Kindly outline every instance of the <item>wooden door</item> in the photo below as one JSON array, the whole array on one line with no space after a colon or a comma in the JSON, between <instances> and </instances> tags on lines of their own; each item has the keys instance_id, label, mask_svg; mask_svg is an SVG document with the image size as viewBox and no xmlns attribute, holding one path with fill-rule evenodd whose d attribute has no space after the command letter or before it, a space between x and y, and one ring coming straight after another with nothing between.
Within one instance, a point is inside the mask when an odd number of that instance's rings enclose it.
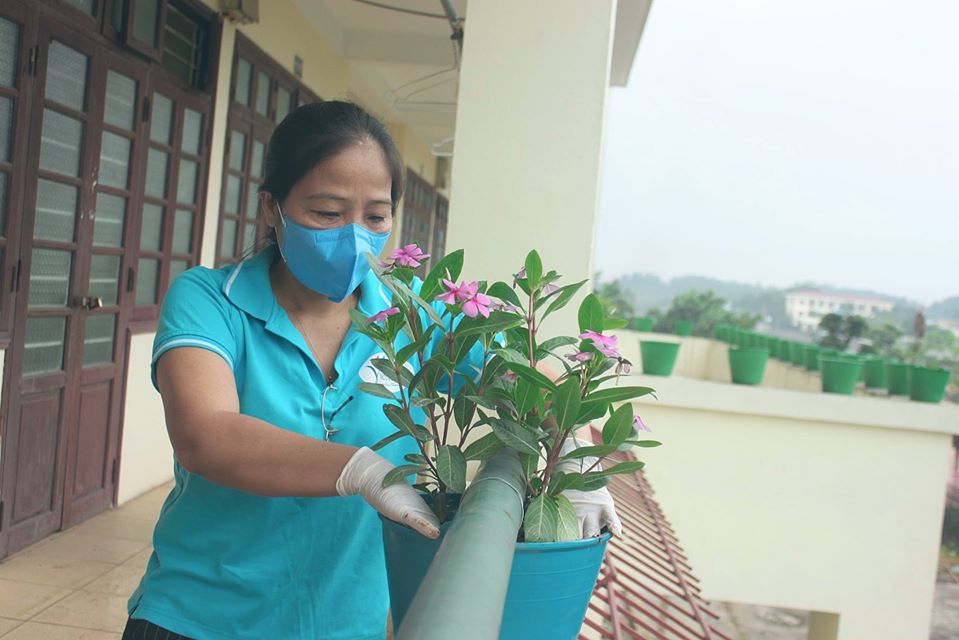
<instances>
[{"instance_id":1,"label":"wooden door","mask_svg":"<svg viewBox=\"0 0 959 640\"><path fill-rule=\"evenodd\" d=\"M104 49L56 20L38 18L32 68L33 97L30 107L29 139L21 223L19 276L14 284L18 296L6 372L8 392L3 454L3 515L0 556L8 554L59 529L76 523L113 503L125 327L123 301L125 203L133 183L136 108L140 81L132 68L109 69Z\"/></svg>"}]
</instances>

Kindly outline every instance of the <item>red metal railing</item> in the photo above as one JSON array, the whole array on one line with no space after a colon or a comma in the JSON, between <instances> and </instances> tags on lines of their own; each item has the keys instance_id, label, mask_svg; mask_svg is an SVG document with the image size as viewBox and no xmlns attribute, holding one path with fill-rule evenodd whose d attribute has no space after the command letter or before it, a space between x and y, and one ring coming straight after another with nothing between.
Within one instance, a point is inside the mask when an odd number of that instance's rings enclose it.
<instances>
[{"instance_id":1,"label":"red metal railing","mask_svg":"<svg viewBox=\"0 0 959 640\"><path fill-rule=\"evenodd\" d=\"M580 640L610 639L703 640L732 640L716 624L719 618L701 596L698 583L671 527L653 496L653 491L642 471L636 473L613 476L609 487L626 534L624 538L613 538L608 545L606 555L580 635ZM617 462L636 459L631 452L618 452L611 457ZM593 428L594 442L601 442L601 434Z\"/></svg>"}]
</instances>

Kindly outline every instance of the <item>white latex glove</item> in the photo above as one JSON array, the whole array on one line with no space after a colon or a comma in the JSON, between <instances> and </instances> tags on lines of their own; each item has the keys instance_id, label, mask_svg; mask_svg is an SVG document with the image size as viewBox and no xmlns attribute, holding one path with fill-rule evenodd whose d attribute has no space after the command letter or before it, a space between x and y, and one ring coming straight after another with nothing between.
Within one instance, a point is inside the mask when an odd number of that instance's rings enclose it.
<instances>
[{"instance_id":1,"label":"white latex glove","mask_svg":"<svg viewBox=\"0 0 959 640\"><path fill-rule=\"evenodd\" d=\"M569 500L578 515L582 538L599 537L602 527L607 526L614 536L622 536L622 525L616 513L613 499L606 487L592 491L583 491L568 489L562 492ZM583 473L597 462L597 457L587 457L562 461L556 465L556 469L565 473ZM577 440L574 435L563 442L561 449L562 456L582 446L590 446L586 442ZM600 470L602 465L597 465L594 470Z\"/></svg>"},{"instance_id":2,"label":"white latex glove","mask_svg":"<svg viewBox=\"0 0 959 640\"><path fill-rule=\"evenodd\" d=\"M434 539L439 536L439 521L424 501L410 485L404 481L385 487L381 486L384 477L395 468L393 464L367 447L362 447L356 451L344 467L336 483L336 490L340 496L360 495L375 509L386 517L397 522L408 525L426 537Z\"/></svg>"}]
</instances>

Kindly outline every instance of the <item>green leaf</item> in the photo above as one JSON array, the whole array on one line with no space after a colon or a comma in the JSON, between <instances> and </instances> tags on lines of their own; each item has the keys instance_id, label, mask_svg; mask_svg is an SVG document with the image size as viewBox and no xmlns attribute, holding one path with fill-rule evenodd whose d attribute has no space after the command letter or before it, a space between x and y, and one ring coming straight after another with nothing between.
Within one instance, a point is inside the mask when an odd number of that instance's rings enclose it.
<instances>
[{"instance_id":1,"label":"green leaf","mask_svg":"<svg viewBox=\"0 0 959 640\"><path fill-rule=\"evenodd\" d=\"M538 454L529 454L521 453L519 456L524 475L527 478L532 478L536 475L538 468L540 459Z\"/></svg>"},{"instance_id":2,"label":"green leaf","mask_svg":"<svg viewBox=\"0 0 959 640\"><path fill-rule=\"evenodd\" d=\"M577 448L563 456L561 460L566 460L577 459L585 457L594 457L601 458L614 452L617 450L617 446L610 444L604 444L600 445L592 445Z\"/></svg>"},{"instance_id":3,"label":"green leaf","mask_svg":"<svg viewBox=\"0 0 959 640\"><path fill-rule=\"evenodd\" d=\"M556 501L557 511L556 541L572 541L580 539L581 535L581 528L579 522L579 518L574 508L569 500L565 495L560 494L550 498Z\"/></svg>"},{"instance_id":4,"label":"green leaf","mask_svg":"<svg viewBox=\"0 0 959 640\"><path fill-rule=\"evenodd\" d=\"M419 294L422 298L431 300L440 292L442 287L441 282L444 277L454 282L459 278L464 262L464 251L461 248L448 254L435 264L425 278Z\"/></svg>"},{"instance_id":5,"label":"green leaf","mask_svg":"<svg viewBox=\"0 0 959 640\"><path fill-rule=\"evenodd\" d=\"M654 389L647 387L632 386L628 387L613 387L596 391L589 394L585 399L586 402L594 403L598 402L605 403L615 403L634 399L654 393Z\"/></svg>"},{"instance_id":6,"label":"green leaf","mask_svg":"<svg viewBox=\"0 0 959 640\"><path fill-rule=\"evenodd\" d=\"M631 404L624 404L615 411L605 424L602 431L603 439L604 444L618 446L631 436L633 432L633 412Z\"/></svg>"},{"instance_id":7,"label":"green leaf","mask_svg":"<svg viewBox=\"0 0 959 640\"><path fill-rule=\"evenodd\" d=\"M579 379L574 378L570 378L561 385L553 396L553 413L557 423L562 430L576 425L581 403Z\"/></svg>"},{"instance_id":8,"label":"green leaf","mask_svg":"<svg viewBox=\"0 0 959 640\"><path fill-rule=\"evenodd\" d=\"M628 444L633 446L645 448L653 448L661 446L662 444L661 442L650 440L626 440L623 444Z\"/></svg>"},{"instance_id":9,"label":"green leaf","mask_svg":"<svg viewBox=\"0 0 959 640\"><path fill-rule=\"evenodd\" d=\"M446 397L417 397L412 399L411 406L418 408L422 408L436 404L443 408L446 403Z\"/></svg>"},{"instance_id":10,"label":"green leaf","mask_svg":"<svg viewBox=\"0 0 959 640\"><path fill-rule=\"evenodd\" d=\"M555 501L547 496L541 494L531 500L527 507L524 522L525 541L530 542L548 542L556 540L558 517L558 508Z\"/></svg>"},{"instance_id":11,"label":"green leaf","mask_svg":"<svg viewBox=\"0 0 959 640\"><path fill-rule=\"evenodd\" d=\"M503 447L503 443L495 433L488 433L467 446L463 453L466 460L486 460Z\"/></svg>"},{"instance_id":12,"label":"green leaf","mask_svg":"<svg viewBox=\"0 0 959 640\"><path fill-rule=\"evenodd\" d=\"M542 317L544 319L554 312L566 306L572 298L587 281L583 281L562 287L551 295L554 296Z\"/></svg>"},{"instance_id":13,"label":"green leaf","mask_svg":"<svg viewBox=\"0 0 959 640\"><path fill-rule=\"evenodd\" d=\"M610 476L601 474L597 472L591 472L584 475L584 484L580 490L585 491L594 491L606 487L610 482Z\"/></svg>"},{"instance_id":14,"label":"green leaf","mask_svg":"<svg viewBox=\"0 0 959 640\"><path fill-rule=\"evenodd\" d=\"M608 317L604 321L604 330L612 330L621 329L627 327L629 323L627 319Z\"/></svg>"},{"instance_id":15,"label":"green leaf","mask_svg":"<svg viewBox=\"0 0 959 640\"><path fill-rule=\"evenodd\" d=\"M539 286L542 275L543 268L541 258L537 252L534 250L529 252L526 258L525 263L526 279L530 290L534 290Z\"/></svg>"},{"instance_id":16,"label":"green leaf","mask_svg":"<svg viewBox=\"0 0 959 640\"><path fill-rule=\"evenodd\" d=\"M437 449L436 460L436 467L440 480L445 484L447 488L456 493L464 492L466 485L466 459L462 451L457 447L450 445L442 445Z\"/></svg>"},{"instance_id":17,"label":"green leaf","mask_svg":"<svg viewBox=\"0 0 959 640\"><path fill-rule=\"evenodd\" d=\"M567 489L578 489L584 485L584 478L582 474L576 473L567 473L560 471L555 471L550 478L550 483L548 493L550 495L556 495Z\"/></svg>"},{"instance_id":18,"label":"green leaf","mask_svg":"<svg viewBox=\"0 0 959 640\"><path fill-rule=\"evenodd\" d=\"M558 336L547 340L538 345L538 353L544 354L549 353L560 347L569 346L578 343L579 339L569 336Z\"/></svg>"},{"instance_id":19,"label":"green leaf","mask_svg":"<svg viewBox=\"0 0 959 640\"><path fill-rule=\"evenodd\" d=\"M396 399L395 394L387 389L384 385L375 383L362 382L357 385L359 389L371 395L392 400Z\"/></svg>"},{"instance_id":20,"label":"green leaf","mask_svg":"<svg viewBox=\"0 0 959 640\"><path fill-rule=\"evenodd\" d=\"M519 378L516 382L514 390L514 403L518 414L522 416L529 412L536 404L537 398L540 391L538 387L534 385L525 379Z\"/></svg>"},{"instance_id":21,"label":"green leaf","mask_svg":"<svg viewBox=\"0 0 959 640\"><path fill-rule=\"evenodd\" d=\"M592 330L598 332L602 332L604 328L604 314L602 305L598 297L594 294L590 293L584 299L580 305L578 316L580 331L584 332L588 330Z\"/></svg>"},{"instance_id":22,"label":"green leaf","mask_svg":"<svg viewBox=\"0 0 959 640\"><path fill-rule=\"evenodd\" d=\"M393 404L384 404L383 409L384 413L391 422L398 428L404 431L418 440L423 442L432 440L432 435L423 427L419 425L415 425L405 411L398 406Z\"/></svg>"},{"instance_id":23,"label":"green leaf","mask_svg":"<svg viewBox=\"0 0 959 640\"><path fill-rule=\"evenodd\" d=\"M389 359L380 357L370 360L370 364L374 367L390 380L399 384L402 379L402 385L407 386L413 375L409 370L404 367L399 367L400 374L401 378L398 378L395 365Z\"/></svg>"},{"instance_id":24,"label":"green leaf","mask_svg":"<svg viewBox=\"0 0 959 640\"><path fill-rule=\"evenodd\" d=\"M528 360L518 351L514 349L503 347L498 347L493 349L493 353L508 362L513 362L521 364L528 362Z\"/></svg>"},{"instance_id":25,"label":"green leaf","mask_svg":"<svg viewBox=\"0 0 959 640\"><path fill-rule=\"evenodd\" d=\"M424 349L429 342L432 333L436 326L435 324L430 324L420 337L415 341L405 346L398 351L396 357L398 364L402 365L406 363L412 355Z\"/></svg>"},{"instance_id":26,"label":"green leaf","mask_svg":"<svg viewBox=\"0 0 959 640\"><path fill-rule=\"evenodd\" d=\"M470 428L476 409L476 403L468 397L476 393L476 386L472 380L466 379L460 388L453 404L453 415L457 425L463 430Z\"/></svg>"},{"instance_id":27,"label":"green leaf","mask_svg":"<svg viewBox=\"0 0 959 640\"><path fill-rule=\"evenodd\" d=\"M404 455L404 460L411 463L418 464L424 466L428 466L428 461L426 457L422 454L418 453L412 453Z\"/></svg>"},{"instance_id":28,"label":"green leaf","mask_svg":"<svg viewBox=\"0 0 959 640\"><path fill-rule=\"evenodd\" d=\"M511 420L498 419L491 422L491 426L496 436L507 446L521 453L532 455L539 455L539 445L535 434L521 425Z\"/></svg>"},{"instance_id":29,"label":"green leaf","mask_svg":"<svg viewBox=\"0 0 959 640\"><path fill-rule=\"evenodd\" d=\"M421 298L421 297L410 290L409 295L426 313L433 323L440 328L445 330L446 327L442 319L432 305Z\"/></svg>"},{"instance_id":30,"label":"green leaf","mask_svg":"<svg viewBox=\"0 0 959 640\"><path fill-rule=\"evenodd\" d=\"M489 297L494 297L509 303L521 309L524 307L514 289L504 282L499 281L492 284L489 288L486 293Z\"/></svg>"},{"instance_id":31,"label":"green leaf","mask_svg":"<svg viewBox=\"0 0 959 640\"><path fill-rule=\"evenodd\" d=\"M610 405L610 402L599 402L583 401L581 405L580 414L577 421L582 424L595 420L601 419L606 415Z\"/></svg>"},{"instance_id":32,"label":"green leaf","mask_svg":"<svg viewBox=\"0 0 959 640\"><path fill-rule=\"evenodd\" d=\"M541 388L556 392L558 388L555 383L546 376L533 368L519 363L507 362L504 366L515 373L522 378Z\"/></svg>"},{"instance_id":33,"label":"green leaf","mask_svg":"<svg viewBox=\"0 0 959 640\"><path fill-rule=\"evenodd\" d=\"M410 434L404 430L400 430L382 439L370 447L374 451L378 450L395 441L403 437L409 437Z\"/></svg>"},{"instance_id":34,"label":"green leaf","mask_svg":"<svg viewBox=\"0 0 959 640\"><path fill-rule=\"evenodd\" d=\"M520 326L523 322L522 318L512 313L500 311L492 311L489 318L481 318L475 323L471 322L469 327L462 328L462 323L455 331L457 338L473 335L496 333ZM465 318L463 323L471 319Z\"/></svg>"},{"instance_id":35,"label":"green leaf","mask_svg":"<svg viewBox=\"0 0 959 640\"><path fill-rule=\"evenodd\" d=\"M598 477L637 472L645 467L645 463L640 461L626 461L617 464L610 468L599 471L592 472L587 475L596 475Z\"/></svg>"},{"instance_id":36,"label":"green leaf","mask_svg":"<svg viewBox=\"0 0 959 640\"><path fill-rule=\"evenodd\" d=\"M421 465L413 464L408 464L395 467L384 476L381 486L386 487L406 481L407 476L423 471L427 468Z\"/></svg>"}]
</instances>

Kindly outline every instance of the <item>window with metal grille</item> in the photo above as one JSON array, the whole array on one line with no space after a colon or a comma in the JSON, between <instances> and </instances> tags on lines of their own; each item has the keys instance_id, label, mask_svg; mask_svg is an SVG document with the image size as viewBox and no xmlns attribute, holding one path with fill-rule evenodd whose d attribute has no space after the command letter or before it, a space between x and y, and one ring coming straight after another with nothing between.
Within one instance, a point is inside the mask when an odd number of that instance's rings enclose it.
<instances>
[{"instance_id":1,"label":"window with metal grille","mask_svg":"<svg viewBox=\"0 0 959 640\"><path fill-rule=\"evenodd\" d=\"M259 213L258 191L264 179L266 147L273 128L296 106L320 100L315 94L244 36L238 33L234 55L227 139L225 154L217 246L216 267L236 261L253 250L268 231Z\"/></svg>"}]
</instances>

